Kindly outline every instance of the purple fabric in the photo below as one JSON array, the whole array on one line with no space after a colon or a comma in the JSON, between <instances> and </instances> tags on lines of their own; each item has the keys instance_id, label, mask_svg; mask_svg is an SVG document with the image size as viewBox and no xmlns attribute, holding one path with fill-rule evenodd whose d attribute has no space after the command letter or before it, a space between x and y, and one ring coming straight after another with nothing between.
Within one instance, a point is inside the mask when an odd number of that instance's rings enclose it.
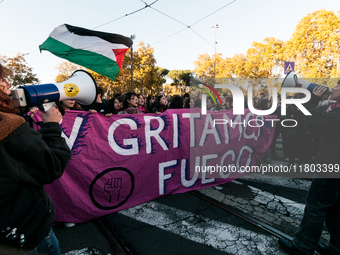
<instances>
[{"instance_id":1,"label":"purple fabric","mask_svg":"<svg viewBox=\"0 0 340 255\"><path fill-rule=\"evenodd\" d=\"M245 115L233 116L231 111L223 111L218 113L210 112L206 115L201 115L200 110L179 109L166 111L160 115L151 114L121 115L113 115L107 118L103 115L77 111L66 111L62 124L63 135L72 151L72 157L62 177L49 185L45 185L45 189L54 202L56 210L56 222L69 222L80 223L144 203L166 195L186 192L225 183L243 176L246 173L217 174L195 173L195 164L202 165L216 165L220 164L233 166L257 165L264 156L271 143L274 133L274 129L269 121L263 121L264 125L260 127L250 127L247 122L255 117L248 111ZM245 120L246 128L241 124L236 124L234 129L228 124L217 124L213 128L213 120L222 120L229 118L240 123ZM271 116L257 116L263 120L275 118ZM250 125L254 126L256 121L251 121Z\"/></svg>"}]
</instances>

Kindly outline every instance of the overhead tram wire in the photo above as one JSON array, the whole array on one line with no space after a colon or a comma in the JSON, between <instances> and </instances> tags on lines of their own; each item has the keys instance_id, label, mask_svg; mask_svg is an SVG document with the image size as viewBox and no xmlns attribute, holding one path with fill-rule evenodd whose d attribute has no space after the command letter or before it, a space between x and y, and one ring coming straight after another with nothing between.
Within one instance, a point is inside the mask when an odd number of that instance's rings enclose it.
<instances>
[{"instance_id":1,"label":"overhead tram wire","mask_svg":"<svg viewBox=\"0 0 340 255\"><path fill-rule=\"evenodd\" d=\"M145 9L149 7L158 1L158 0L154 1L153 3L149 4L148 4L143 1L142 1L145 5L144 7L130 13L124 15L116 19L110 21L98 26L93 28L94 29L96 29L103 26L116 21L123 18L138 12Z\"/></svg>"},{"instance_id":2,"label":"overhead tram wire","mask_svg":"<svg viewBox=\"0 0 340 255\"><path fill-rule=\"evenodd\" d=\"M233 0L233 1L229 3L224 6L213 12L201 19L191 25L190 27L194 25L195 25L208 17L217 12L223 9L233 3L237 1L235 0Z\"/></svg>"},{"instance_id":3,"label":"overhead tram wire","mask_svg":"<svg viewBox=\"0 0 340 255\"><path fill-rule=\"evenodd\" d=\"M170 35L150 45L154 45L167 39L183 31L187 29L187 27Z\"/></svg>"},{"instance_id":4,"label":"overhead tram wire","mask_svg":"<svg viewBox=\"0 0 340 255\"><path fill-rule=\"evenodd\" d=\"M187 27L183 29L163 39L162 40L155 43L153 45L162 41L168 38L173 36L174 35L183 31L188 28L190 29L205 41L210 45L210 46L215 47L212 45L205 39L195 31L190 27L192 26L189 26L178 20L160 11L153 7L149 7L152 9L158 12L175 21Z\"/></svg>"},{"instance_id":5,"label":"overhead tram wire","mask_svg":"<svg viewBox=\"0 0 340 255\"><path fill-rule=\"evenodd\" d=\"M133 14L145 9L149 7L158 1L159 0L157 0L155 1L150 4L144 3L146 2L142 1L145 5L144 7L130 13L124 15L116 19L110 21L98 26L93 28L94 29L96 29L103 26L118 20L125 17ZM25 54L23 54L23 56L33 53L38 51L39 50L34 50L36 51L29 52ZM5 0L2 0L0 3L1 3Z\"/></svg>"},{"instance_id":6,"label":"overhead tram wire","mask_svg":"<svg viewBox=\"0 0 340 255\"><path fill-rule=\"evenodd\" d=\"M149 7L152 9L160 13L173 20L187 27L189 27L187 25L176 19L158 10L153 7Z\"/></svg>"},{"instance_id":7,"label":"overhead tram wire","mask_svg":"<svg viewBox=\"0 0 340 255\"><path fill-rule=\"evenodd\" d=\"M145 5L144 7L130 13L124 15L116 19L110 21L98 26L93 28L94 29L96 29L103 26L116 21L123 18L138 12L145 9L149 7L150 8L168 17L185 26L187 27L166 37L157 42L152 44L153 45L165 40L187 29L190 29L195 33L202 39L207 42L210 46L214 47L205 39L196 32L191 27L210 16L226 7L235 2L237 1L235 0L234 0L215 11L206 16L189 26L166 14L150 6L152 5L158 1L158 0L155 1L150 4L148 4L145 2L141 0ZM24 56L34 52L39 51L37 50L35 51L34 51L24 54ZM0 3L1 3L5 0L2 0Z\"/></svg>"},{"instance_id":8,"label":"overhead tram wire","mask_svg":"<svg viewBox=\"0 0 340 255\"><path fill-rule=\"evenodd\" d=\"M200 35L190 27L190 29L202 39L207 42L210 46L215 47L214 45L213 45L209 42L203 37Z\"/></svg>"},{"instance_id":9,"label":"overhead tram wire","mask_svg":"<svg viewBox=\"0 0 340 255\"><path fill-rule=\"evenodd\" d=\"M191 25L189 25L189 26L178 20L158 10L153 7L149 7L154 10L181 24L187 27L166 37L152 44L153 45L154 45L167 39L185 30L186 29L190 29L202 39L210 45L210 46L215 47L195 31L192 29L192 25L193 26L210 16L219 11L230 5L235 2L237 1L235 0L234 0L223 6L217 10L213 12L208 15L197 21Z\"/></svg>"},{"instance_id":10,"label":"overhead tram wire","mask_svg":"<svg viewBox=\"0 0 340 255\"><path fill-rule=\"evenodd\" d=\"M145 9L149 7L150 8L154 10L183 25L187 27L186 28L174 33L159 41L153 44L153 45L158 43L171 37L189 28L190 29L211 46L214 47L206 40L190 27L196 24L215 13L219 11L236 1L237 0L234 0L231 2L222 7L206 16L189 26L168 15L150 6L154 4L159 0L157 0L155 1L150 4L148 4L145 2L141 0L145 5L144 7L130 13L124 15L116 19L110 21L98 26L93 28L94 29L96 29L103 26L116 21L123 18L138 12ZM33 51L25 54L23 55L27 55L37 51ZM1 3L5 0L2 0L0 3Z\"/></svg>"},{"instance_id":11,"label":"overhead tram wire","mask_svg":"<svg viewBox=\"0 0 340 255\"><path fill-rule=\"evenodd\" d=\"M26 53L21 54L24 56L28 55L32 53L38 52L40 50L36 50L34 51L33 51Z\"/></svg>"}]
</instances>

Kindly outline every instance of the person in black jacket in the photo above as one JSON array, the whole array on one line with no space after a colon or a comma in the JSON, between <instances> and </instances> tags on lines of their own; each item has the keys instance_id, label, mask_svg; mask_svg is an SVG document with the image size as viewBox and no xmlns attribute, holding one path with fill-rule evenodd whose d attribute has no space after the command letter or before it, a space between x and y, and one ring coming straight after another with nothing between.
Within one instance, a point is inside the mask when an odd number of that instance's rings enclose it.
<instances>
[{"instance_id":1,"label":"person in black jacket","mask_svg":"<svg viewBox=\"0 0 340 255\"><path fill-rule=\"evenodd\" d=\"M278 138L282 132L283 127L282 126L280 123L277 123L275 127L274 137L273 138L271 146L270 145L271 155L272 159L278 159L279 157L277 153L276 152L276 142ZM276 110L270 115L275 115L277 116L276 119L280 120L281 116L281 98L280 94L278 94L277 99L278 101Z\"/></svg>"},{"instance_id":2,"label":"person in black jacket","mask_svg":"<svg viewBox=\"0 0 340 255\"><path fill-rule=\"evenodd\" d=\"M10 84L6 79L10 72L9 70L0 65L0 220L0 254L8 247L17 247L21 250L34 250L42 254L61 254L58 242L51 227L55 217L55 212L53 203L44 190L43 185L51 183L62 175L71 157L71 152L61 134L59 123L62 117L57 108L53 107L45 113L40 114L44 122L38 132L33 129L18 114L14 102L10 97Z\"/></svg>"},{"instance_id":3,"label":"person in black jacket","mask_svg":"<svg viewBox=\"0 0 340 255\"><path fill-rule=\"evenodd\" d=\"M183 107L184 102L183 101L183 97L182 97L178 95L174 95L172 98L171 103L170 101L169 109L182 109Z\"/></svg>"},{"instance_id":4,"label":"person in black jacket","mask_svg":"<svg viewBox=\"0 0 340 255\"><path fill-rule=\"evenodd\" d=\"M260 102L256 105L256 108L260 110L266 110L270 109L271 105L271 100L267 97L263 97ZM267 164L270 164L272 159L271 151L272 150L268 149L264 158L263 157L263 162Z\"/></svg>"},{"instance_id":5,"label":"person in black jacket","mask_svg":"<svg viewBox=\"0 0 340 255\"><path fill-rule=\"evenodd\" d=\"M287 142L285 145L288 147L287 152L289 160L289 165L294 165L295 159L298 158L298 165L302 165L304 162L306 147L305 149L306 138L305 140L306 133L305 120L304 115L299 108L295 105L289 105L287 108L287 114L286 116L288 119L292 119L296 121L296 127L292 121L286 121L286 123L292 122L286 125L291 125L295 127L289 127L287 133L287 137L286 135ZM296 93L292 98L303 98L305 94L301 93Z\"/></svg>"},{"instance_id":6,"label":"person in black jacket","mask_svg":"<svg viewBox=\"0 0 340 255\"><path fill-rule=\"evenodd\" d=\"M97 87L96 90L96 100L95 102L88 106L83 106L83 108L85 111L89 111L93 114L96 113L100 113L105 115L107 112L107 101L102 99L104 92L103 88L99 87Z\"/></svg>"},{"instance_id":7,"label":"person in black jacket","mask_svg":"<svg viewBox=\"0 0 340 255\"><path fill-rule=\"evenodd\" d=\"M340 159L340 80L335 88L332 89L332 94L331 99L337 102L331 106L325 106L319 109L318 104L320 97L329 89L321 86L314 88L311 101L305 104L306 108L312 113L312 116L305 116L305 122L307 127L314 126L321 134L319 150L314 164L309 167L314 169L315 174L309 191L306 198L306 205L303 218L292 242L284 239L280 239L279 244L290 254L314 254L315 249L321 254L340 254L340 181L339 177L340 173L339 169ZM324 223L326 223L327 228L330 235L330 242L329 247L323 244L318 242L322 232Z\"/></svg>"}]
</instances>

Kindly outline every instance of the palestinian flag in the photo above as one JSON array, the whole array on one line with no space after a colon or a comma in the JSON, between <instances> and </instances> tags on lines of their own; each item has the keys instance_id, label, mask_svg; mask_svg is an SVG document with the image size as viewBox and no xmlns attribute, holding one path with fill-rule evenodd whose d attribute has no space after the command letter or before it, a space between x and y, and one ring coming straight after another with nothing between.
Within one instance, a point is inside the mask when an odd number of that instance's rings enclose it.
<instances>
[{"instance_id":1,"label":"palestinian flag","mask_svg":"<svg viewBox=\"0 0 340 255\"><path fill-rule=\"evenodd\" d=\"M119 73L123 60L124 55L128 49L132 46L133 42L130 38L121 35L95 31L73 26L67 24L63 24L52 31L48 38L43 44L39 46L40 51L46 50L57 56L68 60L76 64L80 65L107 77L114 80Z\"/></svg>"}]
</instances>

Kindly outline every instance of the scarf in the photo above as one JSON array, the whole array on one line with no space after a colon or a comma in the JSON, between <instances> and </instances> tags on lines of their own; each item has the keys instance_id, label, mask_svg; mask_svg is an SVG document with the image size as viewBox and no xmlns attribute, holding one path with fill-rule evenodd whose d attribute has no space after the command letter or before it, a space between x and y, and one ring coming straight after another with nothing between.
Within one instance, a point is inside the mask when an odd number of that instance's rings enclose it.
<instances>
[{"instance_id":1,"label":"scarf","mask_svg":"<svg viewBox=\"0 0 340 255\"><path fill-rule=\"evenodd\" d=\"M142 105L140 108L139 106L139 110L144 114L145 113L145 109Z\"/></svg>"},{"instance_id":2,"label":"scarf","mask_svg":"<svg viewBox=\"0 0 340 255\"><path fill-rule=\"evenodd\" d=\"M0 142L16 129L25 122L24 118L21 117L15 114L11 113L0 112Z\"/></svg>"}]
</instances>

